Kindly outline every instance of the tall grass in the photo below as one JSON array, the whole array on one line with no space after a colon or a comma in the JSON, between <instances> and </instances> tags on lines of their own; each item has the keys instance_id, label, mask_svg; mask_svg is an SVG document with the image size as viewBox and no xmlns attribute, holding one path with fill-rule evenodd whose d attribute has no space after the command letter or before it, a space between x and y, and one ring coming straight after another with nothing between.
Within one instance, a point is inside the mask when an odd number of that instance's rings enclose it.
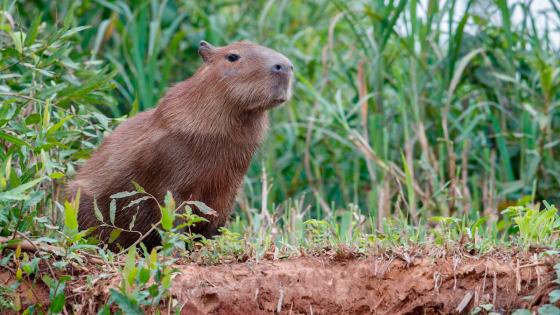
<instances>
[{"instance_id":1,"label":"tall grass","mask_svg":"<svg viewBox=\"0 0 560 315\"><path fill-rule=\"evenodd\" d=\"M495 221L500 219L499 210L518 202L535 202L545 199L558 204L560 164L556 162L559 154L560 56L559 46L560 6L553 0L549 12L536 12L524 1L435 1L394 0L334 1L319 0L309 1L114 1L96 0L77 3L73 11L70 2L21 1L5 8L9 12L33 12L52 23L72 11L73 26L92 25L78 34L78 49L91 61L103 61L116 69L115 85L118 105L99 108L109 115L120 116L153 107L169 85L191 75L201 62L195 52L198 41L203 38L218 46L239 39L249 39L271 47L287 55L295 64L297 81L294 99L286 106L271 112L272 127L268 139L256 157L245 182L244 195L240 197L238 217L240 224L262 220L262 214L288 213L296 201L302 203L301 211L292 215L316 218L334 218L341 224L349 224L351 216L363 216L369 229L383 229L385 219L404 216L412 224L424 223L432 216L458 216L476 219L484 215ZM20 23L27 27L31 25L24 17ZM522 19L512 21L518 11Z\"/></svg>"}]
</instances>

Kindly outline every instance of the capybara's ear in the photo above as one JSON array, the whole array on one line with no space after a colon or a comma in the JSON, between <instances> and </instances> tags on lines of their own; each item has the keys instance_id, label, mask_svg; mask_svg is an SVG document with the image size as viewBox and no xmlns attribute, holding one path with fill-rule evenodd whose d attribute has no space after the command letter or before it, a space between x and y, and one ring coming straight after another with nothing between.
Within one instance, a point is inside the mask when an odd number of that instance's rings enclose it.
<instances>
[{"instance_id":1,"label":"capybara's ear","mask_svg":"<svg viewBox=\"0 0 560 315\"><path fill-rule=\"evenodd\" d=\"M201 40L199 44L199 48L198 51L204 62L207 63L210 59L211 56L215 53L216 49L214 46L207 42L203 40Z\"/></svg>"}]
</instances>

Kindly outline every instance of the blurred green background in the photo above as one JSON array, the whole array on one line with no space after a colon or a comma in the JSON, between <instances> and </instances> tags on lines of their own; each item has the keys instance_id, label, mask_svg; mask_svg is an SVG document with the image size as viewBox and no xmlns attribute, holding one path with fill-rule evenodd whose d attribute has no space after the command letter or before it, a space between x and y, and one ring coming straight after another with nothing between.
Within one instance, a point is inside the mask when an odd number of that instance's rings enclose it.
<instances>
[{"instance_id":1,"label":"blurred green background","mask_svg":"<svg viewBox=\"0 0 560 315\"><path fill-rule=\"evenodd\" d=\"M271 113L271 130L264 145L253 160L231 227L241 231L244 226L306 218L333 219L341 224L363 224L367 230L382 228L385 218L402 218L416 226L434 215L464 217L475 220L482 216L501 223L500 210L511 205L547 200L554 204L560 202L560 136L560 5L556 0L544 1L436 1L390 0L334 1L321 0L301 1L116 1L94 0L70 1L2 1L0 41L0 198L2 233L32 227L36 220L60 222L59 206L65 181L119 121L110 120L151 108L170 85L189 77L201 63L196 51L201 38L219 46L246 38L288 55L296 67L296 82L293 100Z\"/></svg>"}]
</instances>

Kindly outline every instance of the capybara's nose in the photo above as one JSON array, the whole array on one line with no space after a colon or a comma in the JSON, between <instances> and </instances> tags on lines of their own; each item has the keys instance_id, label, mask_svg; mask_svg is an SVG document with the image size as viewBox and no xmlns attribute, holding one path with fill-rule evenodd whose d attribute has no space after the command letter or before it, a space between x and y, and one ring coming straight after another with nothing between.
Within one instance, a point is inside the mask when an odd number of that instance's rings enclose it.
<instances>
[{"instance_id":1,"label":"capybara's nose","mask_svg":"<svg viewBox=\"0 0 560 315\"><path fill-rule=\"evenodd\" d=\"M272 72L275 73L288 73L288 72L293 70L293 65L288 63L278 63L272 66Z\"/></svg>"}]
</instances>

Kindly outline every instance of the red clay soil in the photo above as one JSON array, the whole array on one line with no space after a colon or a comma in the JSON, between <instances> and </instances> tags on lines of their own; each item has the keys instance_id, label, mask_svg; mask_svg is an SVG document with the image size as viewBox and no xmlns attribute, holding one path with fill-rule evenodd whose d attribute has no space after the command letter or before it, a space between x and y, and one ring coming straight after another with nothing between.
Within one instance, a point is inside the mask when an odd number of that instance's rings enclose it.
<instances>
[{"instance_id":1,"label":"red clay soil","mask_svg":"<svg viewBox=\"0 0 560 315\"><path fill-rule=\"evenodd\" d=\"M173 280L171 291L174 300L173 305L181 310L181 314L407 314L468 314L475 306L491 303L500 314L507 314L520 307L536 310L537 306L548 303L548 292L555 288L553 264L553 259L533 261L526 256L518 262L517 258L508 255L477 258L461 255L436 258L414 258L408 255L393 255L389 256L347 257L306 256L287 259L204 266L193 264L176 266L180 271ZM67 309L69 313L86 314L96 314L99 306L107 302L109 287L119 285L118 276L99 281L92 287L85 289L84 280L87 275L104 269L99 265L91 269L76 270L74 277L75 281L67 283ZM39 281L30 291L25 284L18 291L27 292L27 302L40 301L45 307L48 303L48 289ZM0 286L6 286L14 280L13 271L0 271Z\"/></svg>"},{"instance_id":2,"label":"red clay soil","mask_svg":"<svg viewBox=\"0 0 560 315\"><path fill-rule=\"evenodd\" d=\"M499 313L509 313L519 307L533 308L548 301L547 293L554 287L551 281L554 275L551 263L525 264L518 267L516 263L508 263L495 258L473 259L446 258L435 260L425 258L412 260L409 264L400 259L393 259L369 257L339 261L318 257L301 257L295 259L203 267L193 265L181 267L182 273L175 278L172 290L180 305L184 303L181 314L452 314L467 313L477 305L491 303Z\"/></svg>"}]
</instances>

